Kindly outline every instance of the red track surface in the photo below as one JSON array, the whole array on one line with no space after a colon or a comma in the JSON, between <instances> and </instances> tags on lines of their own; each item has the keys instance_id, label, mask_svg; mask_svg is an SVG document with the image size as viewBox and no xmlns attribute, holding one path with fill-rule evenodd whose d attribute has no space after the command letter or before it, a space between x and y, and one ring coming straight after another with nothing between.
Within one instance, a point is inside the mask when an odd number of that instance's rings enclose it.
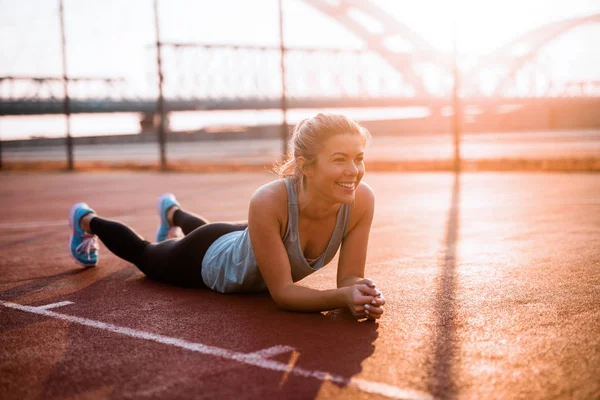
<instances>
[{"instance_id":1,"label":"red track surface","mask_svg":"<svg viewBox=\"0 0 600 400\"><path fill-rule=\"evenodd\" d=\"M458 181L450 174L371 174L365 179L377 193L376 214L370 244L367 271L387 297L386 313L379 323L353 321L346 311L310 314L279 311L267 295L223 295L205 290L173 287L148 280L137 269L102 248L99 267L82 270L71 261L67 251L69 205L86 200L100 215L125 221L145 237L152 238L156 227L155 198L165 190L176 193L183 206L214 220L245 220L249 197L258 186L273 177L265 174L75 174L0 174L0 301L36 307L69 300L72 304L50 309L45 315L0 304L0 392L3 399L42 398L367 398L431 396L441 398L599 398L600 386L600 179L594 174L464 174ZM334 286L336 260L304 282L313 288ZM262 359L243 356L275 346L290 346L295 349ZM199 344L229 351L223 357ZM135 330L116 332L99 323ZM67 321L59 316L86 318Z\"/></svg>"}]
</instances>

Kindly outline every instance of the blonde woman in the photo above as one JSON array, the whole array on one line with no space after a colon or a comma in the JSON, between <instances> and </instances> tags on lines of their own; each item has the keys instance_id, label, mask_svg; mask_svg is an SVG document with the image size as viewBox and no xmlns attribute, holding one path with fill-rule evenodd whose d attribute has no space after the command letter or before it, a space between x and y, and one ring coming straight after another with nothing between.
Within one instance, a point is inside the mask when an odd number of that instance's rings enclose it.
<instances>
[{"instance_id":1,"label":"blonde woman","mask_svg":"<svg viewBox=\"0 0 600 400\"><path fill-rule=\"evenodd\" d=\"M259 188L251 197L248 221L238 223L212 222L182 209L172 193L159 197L158 207L161 220L155 243L146 242L130 228L118 222L101 218L84 202L72 206L69 220L72 228L70 247L73 258L82 266L95 266L98 261L97 237L117 256L134 264L150 278L171 284L187 286L204 286L223 293L268 291L277 305L286 310L312 312L348 307L356 318L376 319L382 316L385 299L372 280L364 278L368 241L374 210L374 193L362 180L365 170L363 161L365 148L370 140L370 133L354 121L342 115L320 114L296 124L291 140L291 150L286 162L277 167L279 178ZM340 254L337 272L337 287L327 290L311 289L297 282L330 262L339 250ZM172 228L181 228L184 237L167 239Z\"/></svg>"}]
</instances>

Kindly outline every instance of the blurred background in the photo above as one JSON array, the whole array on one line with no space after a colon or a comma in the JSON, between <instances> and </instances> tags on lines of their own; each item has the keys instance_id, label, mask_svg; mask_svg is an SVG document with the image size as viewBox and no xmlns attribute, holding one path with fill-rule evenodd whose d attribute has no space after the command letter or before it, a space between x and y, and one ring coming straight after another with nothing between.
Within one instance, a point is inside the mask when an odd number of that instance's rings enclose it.
<instances>
[{"instance_id":1,"label":"blurred background","mask_svg":"<svg viewBox=\"0 0 600 400\"><path fill-rule=\"evenodd\" d=\"M600 0L575 0L551 3L541 0L478 1L474 0L408 2L391 0L129 0L125 2L114 0L0 0L0 162L4 170L47 167L54 168L135 167L173 169L219 169L262 168L282 158L291 125L320 111L345 113L371 130L374 140L367 154L368 166L378 170L514 169L600 170Z\"/></svg>"}]
</instances>

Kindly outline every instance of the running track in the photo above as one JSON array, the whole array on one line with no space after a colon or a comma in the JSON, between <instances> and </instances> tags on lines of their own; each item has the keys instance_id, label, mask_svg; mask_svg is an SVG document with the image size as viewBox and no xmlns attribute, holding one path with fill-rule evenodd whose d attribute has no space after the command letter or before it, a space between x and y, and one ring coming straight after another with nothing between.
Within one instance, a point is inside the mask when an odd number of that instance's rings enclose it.
<instances>
[{"instance_id":1,"label":"running track","mask_svg":"<svg viewBox=\"0 0 600 400\"><path fill-rule=\"evenodd\" d=\"M377 194L376 214L370 243L367 272L387 297L386 313L378 323L353 321L345 311L308 314L279 311L267 295L223 295L205 290L183 289L150 281L130 265L103 251L98 268L81 269L72 262L66 250L68 236L67 211L74 201L87 201L102 215L124 220L145 237L152 237L156 226L155 198L165 190L176 193L183 206L214 220L245 219L248 200L255 188L273 178L267 174L53 173L41 174L0 174L0 391L2 399L65 398L333 398L356 399L391 398L600 398L600 177L596 174L539 174L467 173L458 178L446 173L413 174L369 173L365 179ZM304 284L321 289L333 286L336 261L307 279Z\"/></svg>"}]
</instances>

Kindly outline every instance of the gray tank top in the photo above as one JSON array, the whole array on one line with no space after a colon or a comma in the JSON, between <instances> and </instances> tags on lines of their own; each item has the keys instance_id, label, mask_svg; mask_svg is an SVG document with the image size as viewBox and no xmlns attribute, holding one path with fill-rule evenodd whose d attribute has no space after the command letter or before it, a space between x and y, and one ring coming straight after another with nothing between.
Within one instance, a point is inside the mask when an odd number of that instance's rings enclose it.
<instances>
[{"instance_id":1,"label":"gray tank top","mask_svg":"<svg viewBox=\"0 0 600 400\"><path fill-rule=\"evenodd\" d=\"M204 282L209 288L224 293L266 291L267 287L258 269L249 236L248 229L241 231L232 232L217 239L208 249L202 263L202 277ZM288 197L288 220L286 232L282 239L289 259L293 282L298 281L326 265L333 259L338 250L345 235L349 221L351 207L347 204L342 204L338 211L334 229L327 247L323 253L316 259L305 259L301 248L298 231L298 197L296 187L296 181L287 177L284 181L287 189Z\"/></svg>"}]
</instances>

